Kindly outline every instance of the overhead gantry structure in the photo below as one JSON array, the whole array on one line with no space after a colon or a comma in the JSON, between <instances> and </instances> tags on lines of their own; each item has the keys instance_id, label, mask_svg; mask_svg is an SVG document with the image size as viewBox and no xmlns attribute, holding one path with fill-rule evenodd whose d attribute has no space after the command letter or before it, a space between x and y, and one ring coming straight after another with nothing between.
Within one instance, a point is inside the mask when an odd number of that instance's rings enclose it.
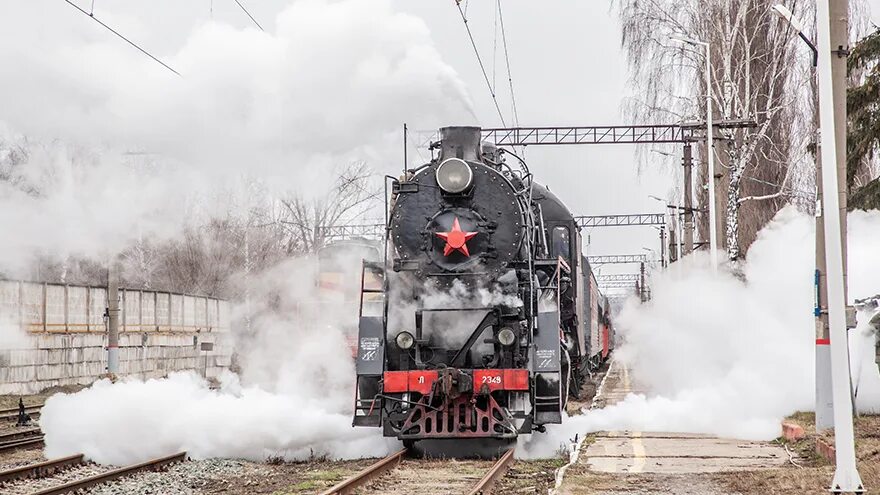
<instances>
[{"instance_id":1,"label":"overhead gantry structure","mask_svg":"<svg viewBox=\"0 0 880 495\"><path fill-rule=\"evenodd\" d=\"M562 145L641 144L683 144L682 164L684 168L683 175L684 205L682 209L684 233L682 256L688 254L694 249L694 235L695 229L693 199L693 143L705 141L706 126L704 121L694 121L666 124L591 126L555 126L487 128L482 130L482 138L499 146L516 147ZM714 122L713 129L717 130L753 128L758 126L756 120L745 119L743 120L723 120ZM418 132L421 147L432 149L439 138L438 132ZM723 207L724 196L719 194L716 198L716 211L725 211ZM717 228L719 240L718 246L723 246L723 228ZM714 178L716 185L722 181L724 171L722 166L722 174L717 174ZM717 142L724 142L723 133L718 132ZM721 223L722 215L717 215L716 223Z\"/></svg>"},{"instance_id":2,"label":"overhead gantry structure","mask_svg":"<svg viewBox=\"0 0 880 495\"><path fill-rule=\"evenodd\" d=\"M385 235L385 231L386 227L384 223L366 223L364 224L345 224L330 226L322 226L318 227L319 236L326 241L357 238L382 239Z\"/></svg>"},{"instance_id":3,"label":"overhead gantry structure","mask_svg":"<svg viewBox=\"0 0 880 495\"><path fill-rule=\"evenodd\" d=\"M600 286L604 284L610 288L623 288L615 286L619 284L632 284L641 297L642 301L646 301L649 293L646 284L646 264L660 262L657 260L650 259L644 254L625 254L623 255L595 255L586 257L591 268L608 264L638 264L641 271L637 274L623 274L601 275L597 276L597 282Z\"/></svg>"},{"instance_id":4,"label":"overhead gantry structure","mask_svg":"<svg viewBox=\"0 0 880 495\"><path fill-rule=\"evenodd\" d=\"M631 226L657 226L660 230L661 259L665 266L666 258L666 216L661 213L650 213L646 214L603 215L581 216L576 216L575 219L578 225L583 228L606 227ZM674 228L672 231L674 236Z\"/></svg>"},{"instance_id":5,"label":"overhead gantry structure","mask_svg":"<svg viewBox=\"0 0 880 495\"><path fill-rule=\"evenodd\" d=\"M665 215L661 213L650 213L648 214L629 214L576 216L575 220L580 227L600 227L623 226L637 226L650 225L665 226Z\"/></svg>"}]
</instances>

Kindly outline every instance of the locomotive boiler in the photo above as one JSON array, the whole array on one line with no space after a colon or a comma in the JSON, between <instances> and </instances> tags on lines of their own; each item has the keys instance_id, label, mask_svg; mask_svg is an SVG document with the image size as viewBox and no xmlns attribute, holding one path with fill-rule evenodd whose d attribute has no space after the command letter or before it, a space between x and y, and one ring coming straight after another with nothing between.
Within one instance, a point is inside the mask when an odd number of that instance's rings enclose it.
<instances>
[{"instance_id":1,"label":"locomotive boiler","mask_svg":"<svg viewBox=\"0 0 880 495\"><path fill-rule=\"evenodd\" d=\"M589 371L607 357L613 332L607 310L585 258L581 254L579 229L569 209L546 188L535 181L525 162L512 153L481 141L481 129L474 127L449 127L441 129L436 158L393 182L388 212L386 260L363 263L356 366L357 380L354 426L381 427L385 436L397 437L408 444L424 439L477 438L515 439L519 435L543 430L546 424L561 423L568 394L576 394Z\"/></svg>"}]
</instances>

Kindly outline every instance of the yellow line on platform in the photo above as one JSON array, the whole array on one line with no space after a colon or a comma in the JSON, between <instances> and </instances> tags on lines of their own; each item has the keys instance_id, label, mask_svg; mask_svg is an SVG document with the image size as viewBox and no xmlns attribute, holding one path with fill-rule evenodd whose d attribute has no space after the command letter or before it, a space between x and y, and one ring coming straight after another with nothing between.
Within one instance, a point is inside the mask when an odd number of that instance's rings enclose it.
<instances>
[{"instance_id":1,"label":"yellow line on platform","mask_svg":"<svg viewBox=\"0 0 880 495\"><path fill-rule=\"evenodd\" d=\"M633 463L629 472L634 473L640 473L644 469L646 462L646 453L641 432L632 432L632 438L631 440L633 452ZM628 393L632 393L631 383L627 366L623 365L623 381L624 391Z\"/></svg>"},{"instance_id":2,"label":"yellow line on platform","mask_svg":"<svg viewBox=\"0 0 880 495\"><path fill-rule=\"evenodd\" d=\"M635 473L640 473L644 469L646 462L646 453L644 445L641 438L641 432L633 432L632 444L634 457L633 461L633 465L630 472Z\"/></svg>"}]
</instances>

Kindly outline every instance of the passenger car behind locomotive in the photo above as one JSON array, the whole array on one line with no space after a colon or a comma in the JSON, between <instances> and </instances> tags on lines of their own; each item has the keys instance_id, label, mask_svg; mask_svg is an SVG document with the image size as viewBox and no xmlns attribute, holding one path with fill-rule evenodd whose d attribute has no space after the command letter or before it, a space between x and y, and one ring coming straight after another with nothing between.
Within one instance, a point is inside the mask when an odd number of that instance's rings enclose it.
<instances>
[{"instance_id":1,"label":"passenger car behind locomotive","mask_svg":"<svg viewBox=\"0 0 880 495\"><path fill-rule=\"evenodd\" d=\"M561 422L568 393L576 393L589 370L608 356L613 336L608 311L586 260L581 254L579 229L569 209L546 188L536 183L522 159L512 168L503 155L511 153L482 142L479 127L449 127L442 129L438 157L394 182L388 224L386 259L383 263L364 263L363 279L379 283L363 282L356 367L357 385L354 426L382 427L384 434L410 442L426 439L474 437L509 439Z\"/></svg>"}]
</instances>

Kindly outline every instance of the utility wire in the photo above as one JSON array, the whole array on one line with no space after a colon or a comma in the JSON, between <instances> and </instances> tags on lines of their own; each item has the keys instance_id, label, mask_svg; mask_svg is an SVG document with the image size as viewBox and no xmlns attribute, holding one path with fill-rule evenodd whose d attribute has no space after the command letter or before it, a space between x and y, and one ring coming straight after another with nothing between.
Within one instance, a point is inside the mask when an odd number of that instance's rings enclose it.
<instances>
[{"instance_id":1,"label":"utility wire","mask_svg":"<svg viewBox=\"0 0 880 495\"><path fill-rule=\"evenodd\" d=\"M170 71L179 76L182 75L141 47L98 19L88 12L84 10L70 0L64 0L64 1L108 30L144 54Z\"/></svg>"},{"instance_id":2,"label":"utility wire","mask_svg":"<svg viewBox=\"0 0 880 495\"><path fill-rule=\"evenodd\" d=\"M497 68L498 26L498 3L496 3L494 18L493 43L492 71L492 90L497 92Z\"/></svg>"},{"instance_id":3,"label":"utility wire","mask_svg":"<svg viewBox=\"0 0 880 495\"><path fill-rule=\"evenodd\" d=\"M501 121L502 125L506 127L506 123L497 100L496 95L489 80L484 64L480 56L466 17L460 3L460 0L456 0L456 5L463 21L465 27L472 46L486 83L493 100L497 112Z\"/></svg>"},{"instance_id":4,"label":"utility wire","mask_svg":"<svg viewBox=\"0 0 880 495\"><path fill-rule=\"evenodd\" d=\"M509 55L503 19L503 14L501 6L501 0L497 0L496 5L497 3L498 14L500 22L507 71L511 98L514 121L514 125L518 127L519 125L519 121L511 72L510 66Z\"/></svg>"},{"instance_id":5,"label":"utility wire","mask_svg":"<svg viewBox=\"0 0 880 495\"><path fill-rule=\"evenodd\" d=\"M241 9L253 22L261 31L265 31L262 27L257 21L243 5L241 4L239 0L234 0L235 2Z\"/></svg>"}]
</instances>

